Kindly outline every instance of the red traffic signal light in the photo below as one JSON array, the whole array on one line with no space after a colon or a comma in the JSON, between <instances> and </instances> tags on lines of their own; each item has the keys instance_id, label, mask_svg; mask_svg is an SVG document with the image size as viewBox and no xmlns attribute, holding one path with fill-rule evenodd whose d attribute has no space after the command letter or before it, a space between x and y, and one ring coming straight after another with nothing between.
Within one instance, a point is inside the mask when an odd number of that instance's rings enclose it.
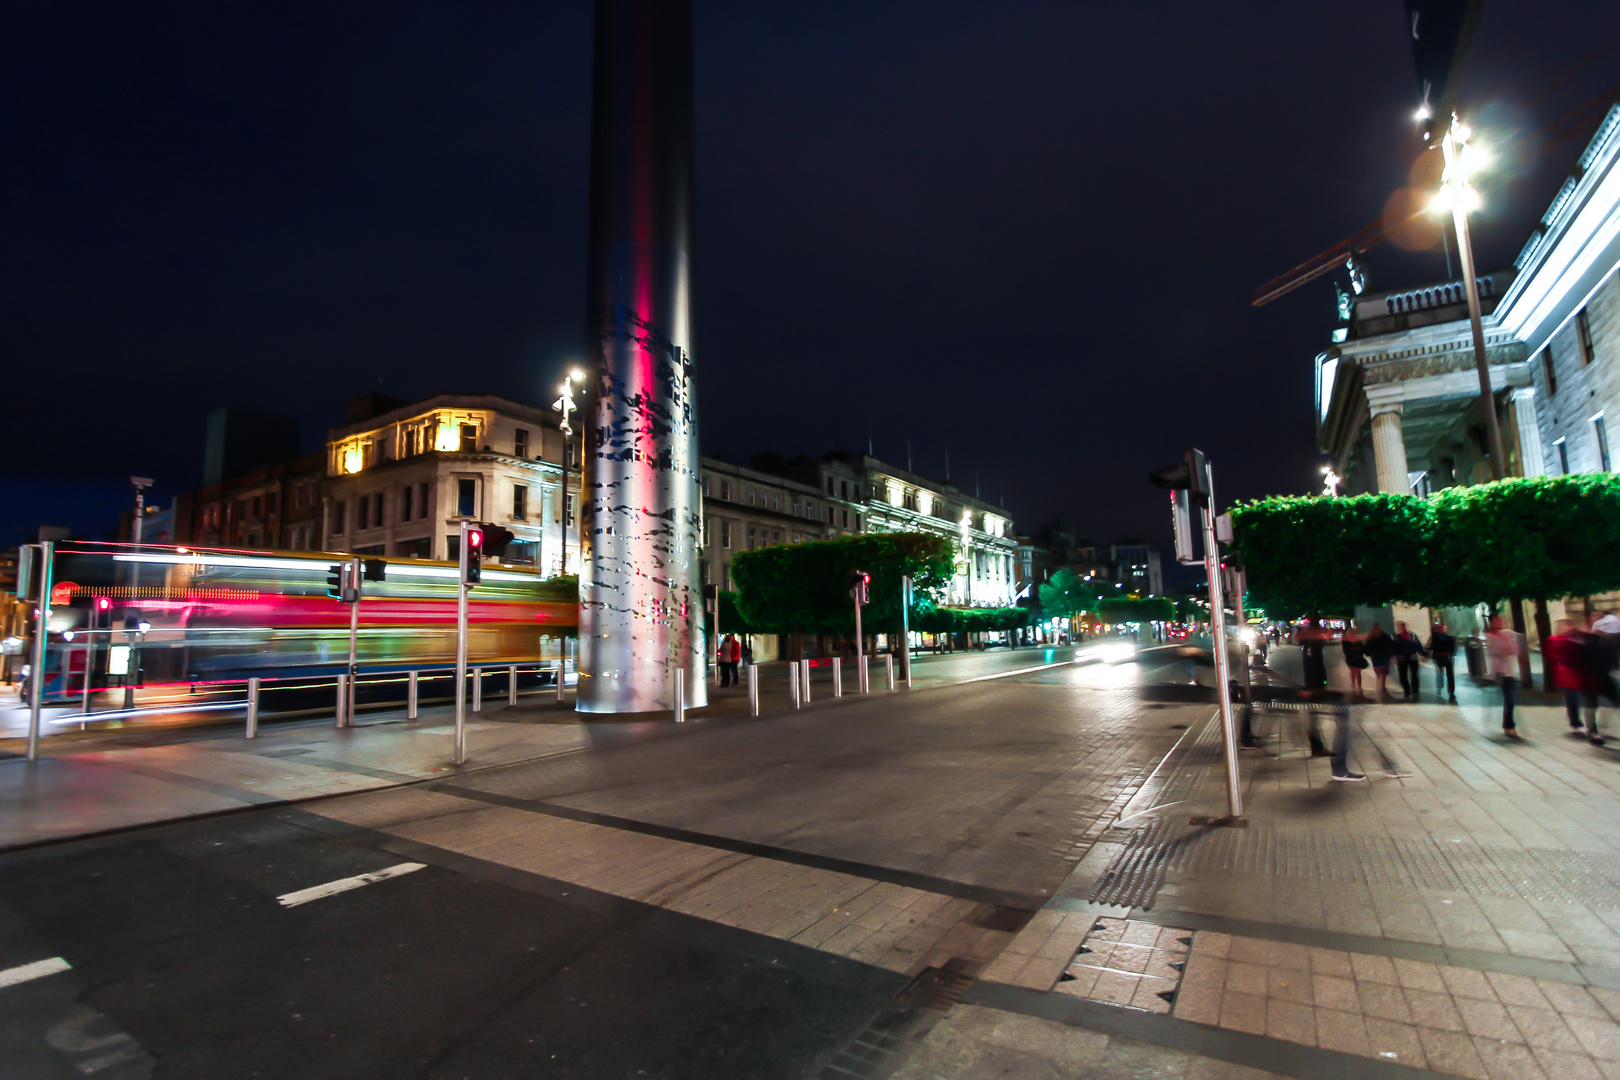
<instances>
[{"instance_id":1,"label":"red traffic signal light","mask_svg":"<svg viewBox=\"0 0 1620 1080\"><path fill-rule=\"evenodd\" d=\"M474 548L481 548L483 539L481 531L475 530L470 530L467 535L469 547Z\"/></svg>"},{"instance_id":2,"label":"red traffic signal light","mask_svg":"<svg viewBox=\"0 0 1620 1080\"><path fill-rule=\"evenodd\" d=\"M96 600L96 609L99 611L106 611L110 609L112 605L109 597L98 597Z\"/></svg>"}]
</instances>

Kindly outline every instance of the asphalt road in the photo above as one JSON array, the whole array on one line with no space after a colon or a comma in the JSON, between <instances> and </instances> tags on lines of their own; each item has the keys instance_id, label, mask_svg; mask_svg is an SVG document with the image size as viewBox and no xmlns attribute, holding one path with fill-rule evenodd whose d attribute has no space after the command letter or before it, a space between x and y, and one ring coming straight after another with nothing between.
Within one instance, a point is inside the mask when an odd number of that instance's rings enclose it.
<instances>
[{"instance_id":1,"label":"asphalt road","mask_svg":"<svg viewBox=\"0 0 1620 1080\"><path fill-rule=\"evenodd\" d=\"M286 908L277 896L411 862L378 846L317 831L284 811L148 830L125 837L16 855L0 862L0 971L60 956L72 969L0 989L0 1074L10 1078L262 1077L357 1078L438 1077L790 1077L813 1074L818 1062L865 1025L898 986L870 986L871 972L780 942L761 953L759 942L631 901L436 865Z\"/></svg>"},{"instance_id":2,"label":"asphalt road","mask_svg":"<svg viewBox=\"0 0 1620 1080\"><path fill-rule=\"evenodd\" d=\"M363 1078L809 1078L895 1004L907 974L517 868L516 852L568 814L595 814L628 853L649 834L723 848L734 841L772 865L831 867L957 895L976 889L1049 896L1114 812L1208 702L1164 697L1140 686L1140 665L1073 664L1032 651L963 659L991 679L745 722L669 725L660 738L609 741L588 750L445 783L444 801L464 800L469 819L497 802L526 808L523 824L487 838L488 859L403 838L409 817L379 818L363 829L320 814L324 804L274 808L27 850L0 857L0 1078L258 1077ZM51 961L64 969L7 985L24 966ZM318 887L375 874L343 892Z\"/></svg>"}]
</instances>

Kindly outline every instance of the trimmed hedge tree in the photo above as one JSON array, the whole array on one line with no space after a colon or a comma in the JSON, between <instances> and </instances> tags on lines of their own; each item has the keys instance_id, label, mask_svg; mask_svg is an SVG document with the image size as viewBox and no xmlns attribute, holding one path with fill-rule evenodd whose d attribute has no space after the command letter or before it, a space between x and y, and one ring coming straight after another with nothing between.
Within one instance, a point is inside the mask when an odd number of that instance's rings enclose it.
<instances>
[{"instance_id":1,"label":"trimmed hedge tree","mask_svg":"<svg viewBox=\"0 0 1620 1080\"><path fill-rule=\"evenodd\" d=\"M1463 605L1510 600L1544 600L1620 589L1620 474L1519 478L1441 490L1427 499L1388 494L1341 497L1269 497L1233 508L1234 548L1245 561L1251 596L1258 607L1284 614L1348 615L1355 606L1407 602L1428 606Z\"/></svg>"},{"instance_id":2,"label":"trimmed hedge tree","mask_svg":"<svg viewBox=\"0 0 1620 1080\"><path fill-rule=\"evenodd\" d=\"M911 576L916 597L924 598L944 590L954 572L954 546L949 539L933 534L903 532L867 534L792 545L781 545L737 554L732 563L732 576L738 586L738 613L756 632L853 634L854 620L848 573L862 569L871 575L870 602L862 614L867 632L899 632L902 576Z\"/></svg>"}]
</instances>

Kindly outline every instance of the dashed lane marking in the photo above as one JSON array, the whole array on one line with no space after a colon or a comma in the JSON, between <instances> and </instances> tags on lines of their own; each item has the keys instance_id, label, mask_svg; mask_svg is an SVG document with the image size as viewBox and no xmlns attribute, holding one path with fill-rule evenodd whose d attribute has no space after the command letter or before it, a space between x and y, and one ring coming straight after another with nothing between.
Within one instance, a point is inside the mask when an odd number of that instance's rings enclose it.
<instances>
[{"instance_id":1,"label":"dashed lane marking","mask_svg":"<svg viewBox=\"0 0 1620 1080\"><path fill-rule=\"evenodd\" d=\"M55 957L3 970L0 970L0 988L8 987L71 969L71 965L62 957Z\"/></svg>"},{"instance_id":2,"label":"dashed lane marking","mask_svg":"<svg viewBox=\"0 0 1620 1080\"><path fill-rule=\"evenodd\" d=\"M337 880L279 896L278 901L283 907L292 907L420 870L425 867L425 863L407 862L373 872Z\"/></svg>"}]
</instances>

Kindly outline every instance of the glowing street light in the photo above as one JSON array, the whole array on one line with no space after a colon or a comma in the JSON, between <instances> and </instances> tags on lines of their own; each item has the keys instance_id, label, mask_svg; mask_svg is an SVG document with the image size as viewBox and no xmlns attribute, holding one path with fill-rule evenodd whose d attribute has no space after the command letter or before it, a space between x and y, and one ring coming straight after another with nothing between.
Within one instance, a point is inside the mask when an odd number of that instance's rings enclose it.
<instances>
[{"instance_id":1,"label":"glowing street light","mask_svg":"<svg viewBox=\"0 0 1620 1080\"><path fill-rule=\"evenodd\" d=\"M564 439L563 484L564 509L562 526L561 573L566 575L567 565L567 542L569 485L568 480L568 460L572 444L571 414L578 409L574 397L577 385L579 392L583 393L586 376L582 369L575 367L570 369L559 389L559 398L551 407L562 414L559 427ZM583 494L583 478L581 469L581 501ZM580 457L582 465L583 444Z\"/></svg>"},{"instance_id":2,"label":"glowing street light","mask_svg":"<svg viewBox=\"0 0 1620 1080\"><path fill-rule=\"evenodd\" d=\"M1501 479L1504 474L1504 456L1492 391L1467 214L1481 206L1479 194L1469 182L1470 177L1489 165L1489 157L1482 147L1470 144L1472 129L1453 114L1452 122L1441 141L1445 164L1440 190L1430 207L1436 211L1451 211L1457 241L1469 315L1493 479Z\"/></svg>"}]
</instances>

